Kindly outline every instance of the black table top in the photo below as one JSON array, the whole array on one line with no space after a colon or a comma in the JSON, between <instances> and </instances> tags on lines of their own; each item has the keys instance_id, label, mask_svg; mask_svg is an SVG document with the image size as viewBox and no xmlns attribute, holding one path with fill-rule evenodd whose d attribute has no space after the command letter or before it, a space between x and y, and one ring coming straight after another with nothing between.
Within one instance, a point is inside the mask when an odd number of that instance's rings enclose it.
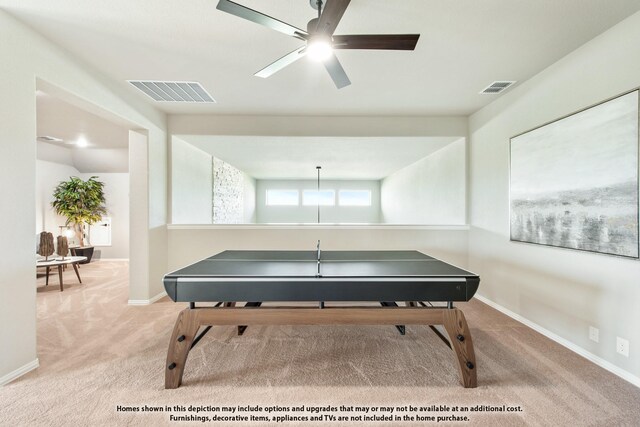
<instances>
[{"instance_id":1,"label":"black table top","mask_svg":"<svg viewBox=\"0 0 640 427\"><path fill-rule=\"evenodd\" d=\"M306 277L346 278L353 277L373 278L380 277L469 277L477 275L417 251L321 251L319 270L317 251L225 251L176 271L166 276L178 278L188 277L222 277L249 278Z\"/></svg>"},{"instance_id":2,"label":"black table top","mask_svg":"<svg viewBox=\"0 0 640 427\"><path fill-rule=\"evenodd\" d=\"M477 275L417 251L321 251L318 263L318 251L225 251L168 274L164 278L164 284L168 294L174 301L192 302L207 301L467 301L475 294L480 280Z\"/></svg>"}]
</instances>

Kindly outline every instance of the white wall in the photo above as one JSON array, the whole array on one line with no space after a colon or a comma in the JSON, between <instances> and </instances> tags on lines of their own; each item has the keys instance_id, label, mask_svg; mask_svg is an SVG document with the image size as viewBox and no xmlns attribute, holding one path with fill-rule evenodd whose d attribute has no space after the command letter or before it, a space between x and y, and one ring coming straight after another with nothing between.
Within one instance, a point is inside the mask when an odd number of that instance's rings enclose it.
<instances>
[{"instance_id":1,"label":"white wall","mask_svg":"<svg viewBox=\"0 0 640 427\"><path fill-rule=\"evenodd\" d=\"M253 178L245 173L243 183L243 223L247 224L256 223L257 221L256 196L257 194L257 181Z\"/></svg>"},{"instance_id":2,"label":"white wall","mask_svg":"<svg viewBox=\"0 0 640 427\"><path fill-rule=\"evenodd\" d=\"M160 292L162 275L166 269L166 151L165 116L125 90L122 85L105 79L99 72L77 61L66 52L4 12L0 11L0 76L0 180L0 193L3 199L12 202L0 204L3 238L13 243L0 249L0 270L4 272L0 279L0 341L11 344L0 348L0 381L7 381L25 369L36 366L36 316L33 231L36 220L36 107L35 96L36 84L48 83L47 92L64 98L65 93L101 108L141 128L148 129L149 181L142 198L148 199L149 209L143 212L149 219L147 228L135 230L137 239L149 243L135 255L144 269L131 286L135 298L147 298ZM138 267L132 254L132 271ZM133 211L140 208L136 205L132 205ZM152 265L144 260L153 259Z\"/></svg>"},{"instance_id":3,"label":"white wall","mask_svg":"<svg viewBox=\"0 0 640 427\"><path fill-rule=\"evenodd\" d=\"M172 150L172 174L171 178L172 186L172 224L212 224L213 164L211 155L179 139L174 137L171 144Z\"/></svg>"},{"instance_id":4,"label":"white wall","mask_svg":"<svg viewBox=\"0 0 640 427\"><path fill-rule=\"evenodd\" d=\"M152 259L149 255L151 242L151 230L146 240L135 234L135 230L150 230L151 217L147 213L150 207L149 197L144 197L144 193L148 190L150 177L149 168L149 161L150 153L147 147L148 136L146 132L141 132L129 130L129 164L131 168L130 173L130 198L131 202L130 211L130 264L130 271L129 275L130 287L129 300L144 299L144 294L136 288L132 289L133 284L143 284L149 281ZM145 256L134 258L137 254L148 254ZM135 204L138 209L133 209Z\"/></svg>"},{"instance_id":5,"label":"white wall","mask_svg":"<svg viewBox=\"0 0 640 427\"><path fill-rule=\"evenodd\" d=\"M383 179L381 183L381 205L382 219L383 223L400 224L458 225L466 223L466 139L461 139L448 145L413 164L406 167Z\"/></svg>"},{"instance_id":6,"label":"white wall","mask_svg":"<svg viewBox=\"0 0 640 427\"><path fill-rule=\"evenodd\" d=\"M242 184L237 190L242 201L240 205L241 212L241 218L233 222L248 223L256 223L256 202L255 198L256 186L256 180L242 171L217 159L210 154L174 136L171 145L171 215L173 224L211 224L214 220L215 167L223 164L239 173Z\"/></svg>"},{"instance_id":7,"label":"white wall","mask_svg":"<svg viewBox=\"0 0 640 427\"><path fill-rule=\"evenodd\" d=\"M317 180L257 180L256 202L257 206L257 223L317 223L317 206L302 206L302 193L304 189L316 190L317 186ZM336 196L336 206L320 206L320 218L322 223L380 223L380 186L379 181L356 180L321 180L321 189L334 189ZM300 206L266 206L266 193L267 189L292 189L299 190L300 196ZM372 206L339 206L337 201L338 193L340 189L353 190L371 190Z\"/></svg>"},{"instance_id":8,"label":"white wall","mask_svg":"<svg viewBox=\"0 0 640 427\"><path fill-rule=\"evenodd\" d=\"M495 102L470 117L471 228L469 246L469 266L483 277L479 293L494 302L541 326L583 349L634 375L637 382L640 375L640 262L609 256L513 242L509 242L509 138L522 132L640 86L640 12L632 16L588 43L531 79L508 92ZM615 352L616 336L630 340L630 358L622 356ZM600 329L600 343L587 339L590 324Z\"/></svg>"},{"instance_id":9,"label":"white wall","mask_svg":"<svg viewBox=\"0 0 640 427\"><path fill-rule=\"evenodd\" d=\"M130 236L129 221L129 206L130 202L129 193L129 173L83 173L78 176L86 181L92 176L97 176L97 179L105 184L104 189L107 212L106 216L111 218L111 246L96 246L94 250L94 257L97 259L129 259L129 240Z\"/></svg>"}]
</instances>

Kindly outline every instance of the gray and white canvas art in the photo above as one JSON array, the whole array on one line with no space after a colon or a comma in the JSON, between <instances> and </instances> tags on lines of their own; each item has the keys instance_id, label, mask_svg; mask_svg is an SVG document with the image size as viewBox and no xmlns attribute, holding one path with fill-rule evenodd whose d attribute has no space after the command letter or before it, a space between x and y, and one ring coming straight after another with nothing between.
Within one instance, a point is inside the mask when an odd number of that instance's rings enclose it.
<instances>
[{"instance_id":1,"label":"gray and white canvas art","mask_svg":"<svg viewBox=\"0 0 640 427\"><path fill-rule=\"evenodd\" d=\"M638 90L526 133L511 139L510 216L511 240L638 258L638 120Z\"/></svg>"}]
</instances>

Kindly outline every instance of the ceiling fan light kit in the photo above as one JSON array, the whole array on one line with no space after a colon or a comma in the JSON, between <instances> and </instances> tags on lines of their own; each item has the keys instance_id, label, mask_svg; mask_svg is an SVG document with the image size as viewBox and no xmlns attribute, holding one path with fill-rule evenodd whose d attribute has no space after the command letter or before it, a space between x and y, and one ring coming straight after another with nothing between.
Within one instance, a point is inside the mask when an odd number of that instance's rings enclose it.
<instances>
[{"instance_id":1,"label":"ceiling fan light kit","mask_svg":"<svg viewBox=\"0 0 640 427\"><path fill-rule=\"evenodd\" d=\"M327 71L338 89L350 85L350 81L334 52L337 49L402 50L414 50L420 35L416 34L348 35L333 35L351 0L329 0L325 2L318 0L309 0L312 7L318 11L318 17L312 19L308 22L306 31L229 0L219 0L217 9L267 27L306 42L305 45L287 54L256 73L255 76L266 78L272 75L301 58L307 56L316 61L323 63Z\"/></svg>"},{"instance_id":2,"label":"ceiling fan light kit","mask_svg":"<svg viewBox=\"0 0 640 427\"><path fill-rule=\"evenodd\" d=\"M330 38L319 36L317 36L310 39L307 44L306 52L310 59L317 62L323 62L329 59L333 54L333 50Z\"/></svg>"}]
</instances>

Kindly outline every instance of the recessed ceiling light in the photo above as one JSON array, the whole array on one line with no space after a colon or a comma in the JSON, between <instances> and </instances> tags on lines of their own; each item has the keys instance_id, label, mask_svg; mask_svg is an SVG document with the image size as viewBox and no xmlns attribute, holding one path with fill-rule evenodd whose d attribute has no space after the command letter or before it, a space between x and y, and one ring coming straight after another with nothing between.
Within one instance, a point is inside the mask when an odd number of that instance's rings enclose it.
<instances>
[{"instance_id":1,"label":"recessed ceiling light","mask_svg":"<svg viewBox=\"0 0 640 427\"><path fill-rule=\"evenodd\" d=\"M88 146L88 142L86 138L87 137L81 136L76 140L76 146L82 148L83 148Z\"/></svg>"}]
</instances>

